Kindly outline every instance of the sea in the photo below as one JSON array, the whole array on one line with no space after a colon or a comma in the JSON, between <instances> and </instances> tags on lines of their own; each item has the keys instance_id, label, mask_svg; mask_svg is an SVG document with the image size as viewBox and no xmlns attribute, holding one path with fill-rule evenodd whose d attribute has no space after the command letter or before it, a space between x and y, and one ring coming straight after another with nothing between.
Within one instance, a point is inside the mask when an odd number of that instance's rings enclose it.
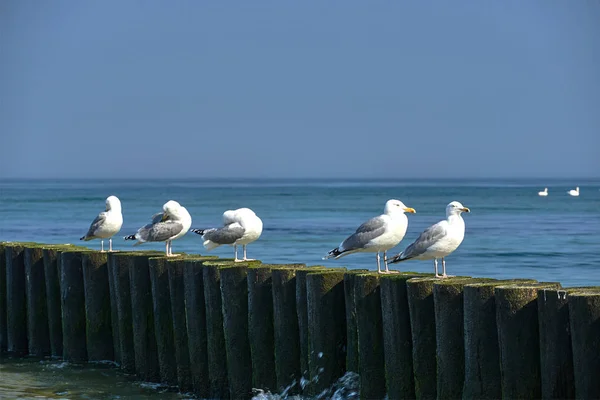
<instances>
[{"instance_id":1,"label":"sea","mask_svg":"<svg viewBox=\"0 0 600 400\"><path fill-rule=\"evenodd\" d=\"M71 243L100 249L100 241L80 242L92 220L104 209L106 196L115 195L122 201L124 222L121 232L112 242L115 250L164 250L164 243L146 244L137 247L122 238L149 222L152 215L162 210L162 205L169 200L176 200L189 211L193 219L192 228L220 227L224 210L249 207L263 220L264 228L261 238L247 247L248 257L272 264L301 263L337 267L377 269L374 253L352 254L337 260L322 260L327 252L338 245L363 222L382 213L386 200L397 199L416 209L416 214L408 214L409 224L405 239L387 255L395 255L404 249L427 227L445 218L445 206L452 201L459 201L472 212L463 214L466 226L465 238L460 247L446 259L447 273L455 275L502 279L529 278L547 282L559 282L565 287L600 285L600 179L388 179L384 180L304 179L74 180L0 180L0 241L31 241L45 243ZM111 368L101 365L78 366L51 360L17 360L0 358L0 398L22 398L105 399L188 398L183 394L172 393L154 385L139 383ZM206 253L200 236L189 233L173 242L173 253L207 254L230 258L234 248L225 245ZM412 260L390 266L403 271L433 272L433 262ZM580 186L580 195L576 198L566 192ZM549 194L545 197L537 196L546 186Z\"/></svg>"}]
</instances>

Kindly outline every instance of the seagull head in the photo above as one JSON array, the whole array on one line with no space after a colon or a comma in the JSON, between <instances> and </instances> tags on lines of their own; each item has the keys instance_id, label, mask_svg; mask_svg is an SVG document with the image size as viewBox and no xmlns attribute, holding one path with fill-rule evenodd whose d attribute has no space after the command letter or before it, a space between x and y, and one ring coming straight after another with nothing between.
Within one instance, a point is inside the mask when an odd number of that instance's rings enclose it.
<instances>
[{"instance_id":1,"label":"seagull head","mask_svg":"<svg viewBox=\"0 0 600 400\"><path fill-rule=\"evenodd\" d=\"M469 213L470 209L466 207L463 206L460 202L456 201L453 201L447 205L446 210L446 214L447 216L454 215L459 215L463 212L465 212Z\"/></svg>"},{"instance_id":2,"label":"seagull head","mask_svg":"<svg viewBox=\"0 0 600 400\"><path fill-rule=\"evenodd\" d=\"M164 213L163 220L168 219L166 218L170 216L173 217L177 216L181 207L181 206L178 202L171 200L168 201L168 202L163 205L163 209Z\"/></svg>"},{"instance_id":3,"label":"seagull head","mask_svg":"<svg viewBox=\"0 0 600 400\"><path fill-rule=\"evenodd\" d=\"M386 202L384 213L386 214L390 214L398 212L405 213L403 212L416 213L415 209L406 206L402 201L394 199L391 199Z\"/></svg>"},{"instance_id":4,"label":"seagull head","mask_svg":"<svg viewBox=\"0 0 600 400\"><path fill-rule=\"evenodd\" d=\"M121 202L116 196L112 195L106 199L106 211L112 211L110 210L119 211L121 210Z\"/></svg>"}]
</instances>

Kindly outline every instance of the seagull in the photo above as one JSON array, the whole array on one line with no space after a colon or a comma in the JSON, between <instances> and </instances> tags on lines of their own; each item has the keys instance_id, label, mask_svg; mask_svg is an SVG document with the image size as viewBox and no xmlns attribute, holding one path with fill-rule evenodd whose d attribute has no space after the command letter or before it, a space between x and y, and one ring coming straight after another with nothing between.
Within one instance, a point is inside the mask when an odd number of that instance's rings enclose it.
<instances>
[{"instance_id":1,"label":"seagull","mask_svg":"<svg viewBox=\"0 0 600 400\"><path fill-rule=\"evenodd\" d=\"M571 190L566 193L570 194L572 196L579 196L579 187L575 187L577 188L575 190Z\"/></svg>"},{"instance_id":2,"label":"seagull","mask_svg":"<svg viewBox=\"0 0 600 400\"><path fill-rule=\"evenodd\" d=\"M548 188L545 188L544 191L542 191L538 192L538 195L541 196L548 196Z\"/></svg>"},{"instance_id":3,"label":"seagull","mask_svg":"<svg viewBox=\"0 0 600 400\"><path fill-rule=\"evenodd\" d=\"M254 260L247 258L246 246L255 241L260 237L263 229L263 224L261 219L249 208L240 208L235 210L228 210L223 213L223 227L206 229L192 229L191 231L202 236L204 247L209 251L222 245L232 245L234 248L234 262L250 261ZM243 245L243 259L238 259L237 246Z\"/></svg>"},{"instance_id":4,"label":"seagull","mask_svg":"<svg viewBox=\"0 0 600 400\"><path fill-rule=\"evenodd\" d=\"M92 222L86 235L80 238L80 240L88 241L94 239L101 239L101 252L104 252L103 242L107 237L109 240L109 252L112 252L112 237L119 232L122 226L123 222L121 203L119 199L115 196L111 195L105 200L106 210L98 214L98 215Z\"/></svg>"},{"instance_id":5,"label":"seagull","mask_svg":"<svg viewBox=\"0 0 600 400\"><path fill-rule=\"evenodd\" d=\"M387 250L393 248L404 238L408 224L408 219L404 212L415 213L415 209L405 206L402 201L391 199L386 202L384 214L373 218L360 225L356 231L342 242L339 246L331 250L323 259L333 258L338 259L346 255L358 252L376 252L377 267L379 273L389 273L387 258ZM385 271L381 270L379 253L383 250Z\"/></svg>"},{"instance_id":6,"label":"seagull","mask_svg":"<svg viewBox=\"0 0 600 400\"><path fill-rule=\"evenodd\" d=\"M181 237L187 233L192 223L192 219L187 209L174 200L170 200L163 205L163 212L152 215L152 222L142 227L133 235L126 236L124 240L137 240L134 246L147 242L165 242L166 248L166 256L178 256L172 253L172 241Z\"/></svg>"},{"instance_id":7,"label":"seagull","mask_svg":"<svg viewBox=\"0 0 600 400\"><path fill-rule=\"evenodd\" d=\"M439 222L431 226L421 233L419 237L401 253L392 258L391 263L395 263L413 259L418 259L423 260L434 259L434 264L435 276L439 278L445 278L450 276L446 274L445 261L445 257L457 249L463 240L465 231L465 224L461 214L463 212L470 212L470 208L464 207L460 202L454 201L447 205L446 210L447 219ZM438 258L442 258L442 265L443 271L442 275L438 275Z\"/></svg>"}]
</instances>

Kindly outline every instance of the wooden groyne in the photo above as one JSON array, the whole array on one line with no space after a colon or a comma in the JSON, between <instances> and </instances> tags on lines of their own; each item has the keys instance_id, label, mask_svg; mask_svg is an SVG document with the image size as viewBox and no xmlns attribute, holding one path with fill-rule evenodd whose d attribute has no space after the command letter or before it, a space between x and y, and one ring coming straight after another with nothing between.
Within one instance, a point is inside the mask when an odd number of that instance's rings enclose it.
<instances>
[{"instance_id":1,"label":"wooden groyne","mask_svg":"<svg viewBox=\"0 0 600 400\"><path fill-rule=\"evenodd\" d=\"M0 353L10 356L51 357L71 362L114 361L119 368L143 381L162 383L180 391L192 392L203 398L250 398L255 390L327 398L332 385L348 371L358 373L361 399L439 398L490 399L516 398L600 398L600 287L562 288L559 283L524 280L499 280L464 277L437 279L428 274L400 273L381 275L371 271L299 265L272 265L254 261L235 263L230 259L192 255L169 257L154 251L102 253L77 246L6 242L0 244Z\"/></svg>"}]
</instances>

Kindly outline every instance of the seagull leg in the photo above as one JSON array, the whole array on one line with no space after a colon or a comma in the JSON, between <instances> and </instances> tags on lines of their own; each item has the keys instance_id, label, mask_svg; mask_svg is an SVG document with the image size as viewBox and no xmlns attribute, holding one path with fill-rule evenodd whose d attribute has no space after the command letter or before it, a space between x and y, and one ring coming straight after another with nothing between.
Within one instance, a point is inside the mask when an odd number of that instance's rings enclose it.
<instances>
[{"instance_id":1,"label":"seagull leg","mask_svg":"<svg viewBox=\"0 0 600 400\"><path fill-rule=\"evenodd\" d=\"M109 238L109 252L110 252L114 251L112 249L112 238L113 237Z\"/></svg>"},{"instance_id":2,"label":"seagull leg","mask_svg":"<svg viewBox=\"0 0 600 400\"><path fill-rule=\"evenodd\" d=\"M166 256L169 256L169 243L167 240L165 243L166 248L165 246L165 252Z\"/></svg>"},{"instance_id":3,"label":"seagull leg","mask_svg":"<svg viewBox=\"0 0 600 400\"><path fill-rule=\"evenodd\" d=\"M237 245L234 244L234 262L239 262L244 261L239 259L238 260L237 249Z\"/></svg>"},{"instance_id":4,"label":"seagull leg","mask_svg":"<svg viewBox=\"0 0 600 400\"><path fill-rule=\"evenodd\" d=\"M380 256L378 251L376 254L376 259L377 263L378 273L383 273L380 267Z\"/></svg>"},{"instance_id":5,"label":"seagull leg","mask_svg":"<svg viewBox=\"0 0 600 400\"><path fill-rule=\"evenodd\" d=\"M173 254L172 251L172 241L169 241L169 256L179 256L179 254Z\"/></svg>"},{"instance_id":6,"label":"seagull leg","mask_svg":"<svg viewBox=\"0 0 600 400\"><path fill-rule=\"evenodd\" d=\"M104 252L103 241L103 239L101 239L101 252Z\"/></svg>"},{"instance_id":7,"label":"seagull leg","mask_svg":"<svg viewBox=\"0 0 600 400\"><path fill-rule=\"evenodd\" d=\"M435 277L440 278L442 277L438 274L438 263L437 258L434 258L434 265Z\"/></svg>"},{"instance_id":8,"label":"seagull leg","mask_svg":"<svg viewBox=\"0 0 600 400\"><path fill-rule=\"evenodd\" d=\"M388 265L387 252L388 251L384 250L384 260L385 272L388 273L390 272L389 269Z\"/></svg>"},{"instance_id":9,"label":"seagull leg","mask_svg":"<svg viewBox=\"0 0 600 400\"><path fill-rule=\"evenodd\" d=\"M246 247L246 245L243 245L243 260L246 261L254 261L254 259L251 259L247 258Z\"/></svg>"},{"instance_id":10,"label":"seagull leg","mask_svg":"<svg viewBox=\"0 0 600 400\"><path fill-rule=\"evenodd\" d=\"M451 275L447 275L446 272L445 258L443 256L442 259L442 271L443 269L442 276L443 278L454 277Z\"/></svg>"}]
</instances>

